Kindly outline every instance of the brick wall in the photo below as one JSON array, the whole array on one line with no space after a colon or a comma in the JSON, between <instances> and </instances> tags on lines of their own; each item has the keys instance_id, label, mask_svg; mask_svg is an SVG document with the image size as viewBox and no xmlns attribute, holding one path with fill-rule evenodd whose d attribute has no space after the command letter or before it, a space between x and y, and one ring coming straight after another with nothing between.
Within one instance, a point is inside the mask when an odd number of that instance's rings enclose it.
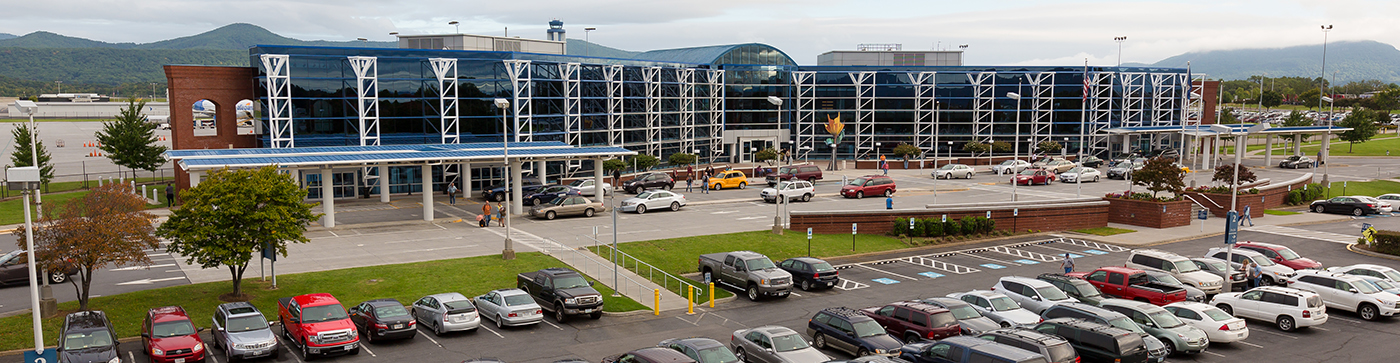
<instances>
[{"instance_id":1,"label":"brick wall","mask_svg":"<svg viewBox=\"0 0 1400 363\"><path fill-rule=\"evenodd\" d=\"M200 149L253 148L258 147L256 135L237 135L236 114L235 106L238 101L257 98L252 85L259 70L251 67L201 66L165 65L164 69L167 77L170 100L170 122L172 134L172 150ZM194 136L192 105L199 100L208 100L216 104L216 136ZM184 189L189 187L189 174L182 170L175 170L177 188Z\"/></svg>"},{"instance_id":2,"label":"brick wall","mask_svg":"<svg viewBox=\"0 0 1400 363\"><path fill-rule=\"evenodd\" d=\"M999 207L981 210L972 210L968 208L957 208L950 210L928 209L900 210L809 212L794 212L791 216L790 230L805 232L807 228L812 228L814 233L833 234L851 232L851 223L857 223L858 234L889 234L897 218L941 219L945 214L949 220L960 219L966 216L985 217L989 209L998 230L1027 230L1052 231L1102 227L1106 226L1109 204L1100 202L1084 202L1047 205L1043 206L1027 205L1016 207Z\"/></svg>"},{"instance_id":3,"label":"brick wall","mask_svg":"<svg viewBox=\"0 0 1400 363\"><path fill-rule=\"evenodd\" d=\"M1192 217L1191 201L1161 202L1123 199L1119 198L1103 198L1103 200L1108 201L1110 205L1107 211L1107 222L1157 228L1166 228L1189 225Z\"/></svg>"},{"instance_id":4,"label":"brick wall","mask_svg":"<svg viewBox=\"0 0 1400 363\"><path fill-rule=\"evenodd\" d=\"M1305 174L1305 176L1277 184L1270 184L1259 187L1261 193L1255 194L1241 194L1238 198L1237 210L1243 212L1247 205L1250 210L1250 217L1263 217L1265 209L1272 209L1285 205L1288 193L1293 189L1299 189L1313 181L1312 174ZM1230 193L1204 193L1194 192L1189 194L1194 198L1203 197L1211 202L1197 199L1217 217L1225 217L1230 208Z\"/></svg>"}]
</instances>

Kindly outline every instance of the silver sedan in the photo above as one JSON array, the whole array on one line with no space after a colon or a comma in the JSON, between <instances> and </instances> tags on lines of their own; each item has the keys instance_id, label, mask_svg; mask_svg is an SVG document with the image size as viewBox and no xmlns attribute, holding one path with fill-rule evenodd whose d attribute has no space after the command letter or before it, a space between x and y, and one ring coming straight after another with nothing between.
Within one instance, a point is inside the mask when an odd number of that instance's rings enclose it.
<instances>
[{"instance_id":1,"label":"silver sedan","mask_svg":"<svg viewBox=\"0 0 1400 363\"><path fill-rule=\"evenodd\" d=\"M590 196L594 195L595 190L594 179L582 179L580 180L575 180L566 186L569 187L576 191L581 195ZM604 182L602 185L605 194L612 195L612 186L608 183Z\"/></svg>"},{"instance_id":2,"label":"silver sedan","mask_svg":"<svg viewBox=\"0 0 1400 363\"><path fill-rule=\"evenodd\" d=\"M519 289L501 289L491 291L484 295L478 296L473 299L481 315L495 322L498 328L502 328L506 326L514 326L536 324L543 320L542 310L527 293Z\"/></svg>"},{"instance_id":3,"label":"silver sedan","mask_svg":"<svg viewBox=\"0 0 1400 363\"><path fill-rule=\"evenodd\" d=\"M475 330L480 326L480 317L477 309L470 299L459 293L452 292L426 296L413 303L411 312L415 320L422 326L431 328L436 335L441 335L449 332Z\"/></svg>"},{"instance_id":4,"label":"silver sedan","mask_svg":"<svg viewBox=\"0 0 1400 363\"><path fill-rule=\"evenodd\" d=\"M1091 182L1097 182L1101 176L1101 173L1096 169L1082 166L1078 166L1059 174L1062 183Z\"/></svg>"},{"instance_id":5,"label":"silver sedan","mask_svg":"<svg viewBox=\"0 0 1400 363\"><path fill-rule=\"evenodd\" d=\"M621 211L642 214L649 210L660 209L668 209L672 211L677 211L688 203L683 195L669 191L653 190L641 193L635 197L626 199L622 201L619 207Z\"/></svg>"}]
</instances>

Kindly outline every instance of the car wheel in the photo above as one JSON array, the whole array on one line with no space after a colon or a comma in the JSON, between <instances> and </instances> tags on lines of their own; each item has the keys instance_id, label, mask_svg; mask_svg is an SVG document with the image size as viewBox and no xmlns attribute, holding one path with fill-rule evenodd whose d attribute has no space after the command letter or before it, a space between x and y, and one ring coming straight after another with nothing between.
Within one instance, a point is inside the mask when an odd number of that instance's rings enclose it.
<instances>
[{"instance_id":1,"label":"car wheel","mask_svg":"<svg viewBox=\"0 0 1400 363\"><path fill-rule=\"evenodd\" d=\"M556 321L562 324L567 320L567 316L565 313L564 306L561 304L557 304L555 307L555 317Z\"/></svg>"},{"instance_id":2,"label":"car wheel","mask_svg":"<svg viewBox=\"0 0 1400 363\"><path fill-rule=\"evenodd\" d=\"M812 196L809 192L808 194L804 194L801 200L804 202L810 202L811 198L812 200Z\"/></svg>"},{"instance_id":3,"label":"car wheel","mask_svg":"<svg viewBox=\"0 0 1400 363\"><path fill-rule=\"evenodd\" d=\"M747 357L747 355L743 349L744 348L736 348L735 351L736 359L737 357L740 362L744 362L746 363L748 362Z\"/></svg>"},{"instance_id":4,"label":"car wheel","mask_svg":"<svg viewBox=\"0 0 1400 363\"><path fill-rule=\"evenodd\" d=\"M531 199L531 204L534 205L541 205L542 203L541 199L537 197Z\"/></svg>"},{"instance_id":5,"label":"car wheel","mask_svg":"<svg viewBox=\"0 0 1400 363\"><path fill-rule=\"evenodd\" d=\"M806 180L810 183L815 184L816 178L814 177L810 177Z\"/></svg>"},{"instance_id":6,"label":"car wheel","mask_svg":"<svg viewBox=\"0 0 1400 363\"><path fill-rule=\"evenodd\" d=\"M546 211L545 217L547 220L551 220L555 219L556 215L557 214L553 211L548 211L547 213Z\"/></svg>"},{"instance_id":7,"label":"car wheel","mask_svg":"<svg viewBox=\"0 0 1400 363\"><path fill-rule=\"evenodd\" d=\"M818 332L814 338L813 346L819 349L825 349L826 343L824 335Z\"/></svg>"},{"instance_id":8,"label":"car wheel","mask_svg":"<svg viewBox=\"0 0 1400 363\"><path fill-rule=\"evenodd\" d=\"M1361 318L1368 321L1377 319L1378 315L1377 313L1377 309L1374 305L1368 304L1362 304L1357 311Z\"/></svg>"},{"instance_id":9,"label":"car wheel","mask_svg":"<svg viewBox=\"0 0 1400 363\"><path fill-rule=\"evenodd\" d=\"M673 211L679 211L679 210L681 207L679 203L673 201L670 206L670 210Z\"/></svg>"},{"instance_id":10,"label":"car wheel","mask_svg":"<svg viewBox=\"0 0 1400 363\"><path fill-rule=\"evenodd\" d=\"M586 209L584 214L586 217L590 217L594 216L594 210L590 208L591 209Z\"/></svg>"},{"instance_id":11,"label":"car wheel","mask_svg":"<svg viewBox=\"0 0 1400 363\"><path fill-rule=\"evenodd\" d=\"M440 323L436 323L433 331L435 335L440 336L444 334L446 334L445 333L443 325L439 322Z\"/></svg>"},{"instance_id":12,"label":"car wheel","mask_svg":"<svg viewBox=\"0 0 1400 363\"><path fill-rule=\"evenodd\" d=\"M1353 215L1356 216L1362 216L1365 214L1363 210L1359 208L1354 208L1352 212Z\"/></svg>"},{"instance_id":13,"label":"car wheel","mask_svg":"<svg viewBox=\"0 0 1400 363\"><path fill-rule=\"evenodd\" d=\"M1267 276L1263 276L1261 279L1261 283L1266 286L1270 286L1275 285L1275 281L1273 277Z\"/></svg>"},{"instance_id":14,"label":"car wheel","mask_svg":"<svg viewBox=\"0 0 1400 363\"><path fill-rule=\"evenodd\" d=\"M305 340L301 343L302 357L307 360L311 360L312 356L310 356L308 343Z\"/></svg>"},{"instance_id":15,"label":"car wheel","mask_svg":"<svg viewBox=\"0 0 1400 363\"><path fill-rule=\"evenodd\" d=\"M799 284L799 288L804 291L810 291L812 287L810 281L804 280Z\"/></svg>"},{"instance_id":16,"label":"car wheel","mask_svg":"<svg viewBox=\"0 0 1400 363\"><path fill-rule=\"evenodd\" d=\"M862 199L863 197L863 191L858 191L856 194L856 198L858 199Z\"/></svg>"},{"instance_id":17,"label":"car wheel","mask_svg":"<svg viewBox=\"0 0 1400 363\"><path fill-rule=\"evenodd\" d=\"M856 356L858 357L862 357L868 355L869 355L869 353L868 349L864 348L860 348L857 352Z\"/></svg>"},{"instance_id":18,"label":"car wheel","mask_svg":"<svg viewBox=\"0 0 1400 363\"><path fill-rule=\"evenodd\" d=\"M915 343L920 341L920 336L911 332L905 335L904 339L904 343L906 344L910 344Z\"/></svg>"},{"instance_id":19,"label":"car wheel","mask_svg":"<svg viewBox=\"0 0 1400 363\"><path fill-rule=\"evenodd\" d=\"M636 213L639 214L644 214L646 211L646 206L643 204L638 204L636 208Z\"/></svg>"},{"instance_id":20,"label":"car wheel","mask_svg":"<svg viewBox=\"0 0 1400 363\"><path fill-rule=\"evenodd\" d=\"M756 285L749 284L747 291L747 297L752 301L758 301L760 296L758 291Z\"/></svg>"},{"instance_id":21,"label":"car wheel","mask_svg":"<svg viewBox=\"0 0 1400 363\"><path fill-rule=\"evenodd\" d=\"M1007 322L1004 321L999 323L1002 328L1010 328L1011 326L1012 325Z\"/></svg>"},{"instance_id":22,"label":"car wheel","mask_svg":"<svg viewBox=\"0 0 1400 363\"><path fill-rule=\"evenodd\" d=\"M594 312L590 314L590 319L594 319L595 320L600 319L603 315L604 314L600 311L596 312Z\"/></svg>"},{"instance_id":23,"label":"car wheel","mask_svg":"<svg viewBox=\"0 0 1400 363\"><path fill-rule=\"evenodd\" d=\"M965 174L965 179L970 179L972 176L972 172L971 174L970 172ZM950 178L948 179L951 179L951 175Z\"/></svg>"},{"instance_id":24,"label":"car wheel","mask_svg":"<svg viewBox=\"0 0 1400 363\"><path fill-rule=\"evenodd\" d=\"M666 190L672 190L674 188L674 184L670 184L666 185Z\"/></svg>"},{"instance_id":25,"label":"car wheel","mask_svg":"<svg viewBox=\"0 0 1400 363\"><path fill-rule=\"evenodd\" d=\"M500 202L505 200L505 196L504 193L494 193L493 196L494 201Z\"/></svg>"},{"instance_id":26,"label":"car wheel","mask_svg":"<svg viewBox=\"0 0 1400 363\"><path fill-rule=\"evenodd\" d=\"M498 329L504 329L504 325L503 318L498 314L496 317L495 322Z\"/></svg>"},{"instance_id":27,"label":"car wheel","mask_svg":"<svg viewBox=\"0 0 1400 363\"><path fill-rule=\"evenodd\" d=\"M722 188L722 184L718 183L717 183L713 185L712 190L721 190Z\"/></svg>"},{"instance_id":28,"label":"car wheel","mask_svg":"<svg viewBox=\"0 0 1400 363\"><path fill-rule=\"evenodd\" d=\"M69 277L66 272L60 271L51 271L48 278L50 283L55 284L67 282Z\"/></svg>"},{"instance_id":29,"label":"car wheel","mask_svg":"<svg viewBox=\"0 0 1400 363\"><path fill-rule=\"evenodd\" d=\"M221 348L223 349L225 353L226 361L232 363L237 361L237 356L233 355L233 354L230 349L225 348Z\"/></svg>"},{"instance_id":30,"label":"car wheel","mask_svg":"<svg viewBox=\"0 0 1400 363\"><path fill-rule=\"evenodd\" d=\"M892 195L893 194L893 190L891 189L886 189L883 194L884 196L888 197Z\"/></svg>"},{"instance_id":31,"label":"car wheel","mask_svg":"<svg viewBox=\"0 0 1400 363\"><path fill-rule=\"evenodd\" d=\"M1289 316L1282 316L1277 319L1277 325L1280 330L1287 331L1292 331L1296 328L1295 323L1293 318Z\"/></svg>"},{"instance_id":32,"label":"car wheel","mask_svg":"<svg viewBox=\"0 0 1400 363\"><path fill-rule=\"evenodd\" d=\"M1318 205L1313 207L1314 212L1319 213L1324 213L1325 208L1321 205Z\"/></svg>"},{"instance_id":33,"label":"car wheel","mask_svg":"<svg viewBox=\"0 0 1400 363\"><path fill-rule=\"evenodd\" d=\"M1167 339L1159 339L1165 347L1167 357L1170 356L1176 352L1176 348L1174 344L1171 340Z\"/></svg>"},{"instance_id":34,"label":"car wheel","mask_svg":"<svg viewBox=\"0 0 1400 363\"><path fill-rule=\"evenodd\" d=\"M740 182L738 186L738 189L742 189L741 190L746 188L746 183L744 182Z\"/></svg>"},{"instance_id":35,"label":"car wheel","mask_svg":"<svg viewBox=\"0 0 1400 363\"><path fill-rule=\"evenodd\" d=\"M1099 176L1096 175L1093 180L1093 182L1098 182L1099 180Z\"/></svg>"}]
</instances>

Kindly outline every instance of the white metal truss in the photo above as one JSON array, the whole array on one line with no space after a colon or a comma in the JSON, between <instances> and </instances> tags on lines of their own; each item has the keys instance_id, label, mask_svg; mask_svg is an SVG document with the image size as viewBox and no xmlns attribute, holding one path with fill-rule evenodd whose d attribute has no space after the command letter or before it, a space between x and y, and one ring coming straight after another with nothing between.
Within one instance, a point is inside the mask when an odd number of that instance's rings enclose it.
<instances>
[{"instance_id":1,"label":"white metal truss","mask_svg":"<svg viewBox=\"0 0 1400 363\"><path fill-rule=\"evenodd\" d=\"M429 62L438 82L440 126L439 127L441 143L446 144L456 144L460 142L459 114L458 101L458 81L457 58L430 58Z\"/></svg>"},{"instance_id":2,"label":"white metal truss","mask_svg":"<svg viewBox=\"0 0 1400 363\"><path fill-rule=\"evenodd\" d=\"M915 112L915 146L925 152L934 150L937 136L936 103L937 102L935 93L936 87L935 72L911 72L907 74L914 86Z\"/></svg>"},{"instance_id":3,"label":"white metal truss","mask_svg":"<svg viewBox=\"0 0 1400 363\"><path fill-rule=\"evenodd\" d=\"M561 63L558 64L560 76L563 82L564 100L564 142L569 145L576 146L581 146L581 91L580 87L581 77L581 63ZM572 159L567 162L566 172L570 173L582 167L582 160Z\"/></svg>"},{"instance_id":4,"label":"white metal truss","mask_svg":"<svg viewBox=\"0 0 1400 363\"><path fill-rule=\"evenodd\" d=\"M514 117L514 142L528 142L533 141L533 130L532 117L533 113L531 60L504 60L507 72L512 81L513 97L512 105Z\"/></svg>"},{"instance_id":5,"label":"white metal truss","mask_svg":"<svg viewBox=\"0 0 1400 363\"><path fill-rule=\"evenodd\" d=\"M1026 73L1031 89L1031 108L1032 142L1029 146L1033 149L1043 141L1052 141L1054 114L1054 78L1055 72ZM1065 149L1069 145L1062 145Z\"/></svg>"},{"instance_id":6,"label":"white metal truss","mask_svg":"<svg viewBox=\"0 0 1400 363\"><path fill-rule=\"evenodd\" d=\"M646 150L647 154L655 156L660 154L660 108L661 94L660 67L646 67L642 68L646 91L645 110L646 133L647 137Z\"/></svg>"},{"instance_id":7,"label":"white metal truss","mask_svg":"<svg viewBox=\"0 0 1400 363\"><path fill-rule=\"evenodd\" d=\"M1188 101L1185 108L1187 115L1185 118L1187 125L1201 125L1203 117L1213 117L1213 115L1203 115L1203 91L1206 79L1206 74L1192 74L1190 79L1183 83L1182 87L1189 87L1189 103ZM1198 81L1201 86L1195 86ZM1182 75L1183 79L1188 76Z\"/></svg>"},{"instance_id":8,"label":"white metal truss","mask_svg":"<svg viewBox=\"0 0 1400 363\"><path fill-rule=\"evenodd\" d=\"M694 89L695 84L694 79L695 68L680 68L676 70L677 76L677 80L680 86L679 103L679 110L681 149L681 153L693 153L695 149L695 140L694 123L695 115L694 98L695 94Z\"/></svg>"},{"instance_id":9,"label":"white metal truss","mask_svg":"<svg viewBox=\"0 0 1400 363\"><path fill-rule=\"evenodd\" d=\"M1153 102L1151 124L1153 126L1165 126L1174 125L1180 114L1174 106L1177 102L1179 91L1178 75L1169 73L1153 73L1151 76L1152 98Z\"/></svg>"},{"instance_id":10,"label":"white metal truss","mask_svg":"<svg viewBox=\"0 0 1400 363\"><path fill-rule=\"evenodd\" d=\"M372 145L380 145L380 138L377 77L377 57L349 56L348 61L356 77L357 104L359 127L359 141L361 146Z\"/></svg>"},{"instance_id":11,"label":"white metal truss","mask_svg":"<svg viewBox=\"0 0 1400 363\"><path fill-rule=\"evenodd\" d=\"M855 127L854 139L855 143L856 159L868 158L874 148L873 138L874 134L874 111L873 102L875 98L874 91L874 76L876 72L847 72L856 90L856 116L854 121Z\"/></svg>"},{"instance_id":12,"label":"white metal truss","mask_svg":"<svg viewBox=\"0 0 1400 363\"><path fill-rule=\"evenodd\" d=\"M995 109L993 103L996 97L995 90L995 72L967 73L974 92L974 138L979 141L990 143L991 141Z\"/></svg>"},{"instance_id":13,"label":"white metal truss","mask_svg":"<svg viewBox=\"0 0 1400 363\"><path fill-rule=\"evenodd\" d=\"M265 85L267 92L268 112L271 148L289 148L294 147L292 120L293 116L289 72L289 55L264 54L260 57L266 74Z\"/></svg>"},{"instance_id":14,"label":"white metal truss","mask_svg":"<svg viewBox=\"0 0 1400 363\"><path fill-rule=\"evenodd\" d=\"M623 65L606 65L603 69L607 80L608 100L608 110L607 115L608 119L609 141L609 145L614 146L620 146L624 144L623 103L623 82L622 77Z\"/></svg>"},{"instance_id":15,"label":"white metal truss","mask_svg":"<svg viewBox=\"0 0 1400 363\"><path fill-rule=\"evenodd\" d=\"M816 97L815 72L808 71L792 72L796 96L795 100L797 104L794 108L796 115L796 157L805 160L810 152L816 148L818 138L819 122L815 116L815 103Z\"/></svg>"},{"instance_id":16,"label":"white metal truss","mask_svg":"<svg viewBox=\"0 0 1400 363\"><path fill-rule=\"evenodd\" d=\"M1146 95L1145 88L1147 79L1145 73L1135 72L1118 73L1119 82L1122 92L1120 95L1121 115L1120 126L1125 127L1137 127L1144 126L1144 110L1146 102Z\"/></svg>"},{"instance_id":17,"label":"white metal truss","mask_svg":"<svg viewBox=\"0 0 1400 363\"><path fill-rule=\"evenodd\" d=\"M718 152L722 146L722 139L724 124L725 126L724 99L725 70L706 70L707 74L707 85L709 89L709 95L708 110L710 114L709 122L711 139L709 145L710 151L709 159L712 164L720 154Z\"/></svg>"},{"instance_id":18,"label":"white metal truss","mask_svg":"<svg viewBox=\"0 0 1400 363\"><path fill-rule=\"evenodd\" d=\"M1086 110L1088 116L1085 122L1086 132L1088 139L1090 154L1097 154L1109 150L1108 137L1102 130L1109 128L1113 119L1112 115L1114 98L1113 92L1115 72L1089 72L1088 76L1089 96L1089 106Z\"/></svg>"}]
</instances>

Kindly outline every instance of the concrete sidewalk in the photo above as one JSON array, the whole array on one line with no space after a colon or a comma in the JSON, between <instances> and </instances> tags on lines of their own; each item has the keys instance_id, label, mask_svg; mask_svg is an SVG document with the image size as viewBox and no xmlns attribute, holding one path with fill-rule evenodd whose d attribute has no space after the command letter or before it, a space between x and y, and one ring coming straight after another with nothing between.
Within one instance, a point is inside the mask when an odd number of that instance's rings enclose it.
<instances>
[{"instance_id":1,"label":"concrete sidewalk","mask_svg":"<svg viewBox=\"0 0 1400 363\"><path fill-rule=\"evenodd\" d=\"M1158 229L1129 225L1110 223L1109 227L1128 229L1137 231L1109 236L1103 236L1091 235L1067 231L1061 234L1078 238L1126 246L1149 246L1223 235L1225 227L1225 219L1213 217L1204 221L1193 219L1192 225ZM1341 215L1304 212L1294 215L1267 215L1253 219L1254 226L1285 226L1350 221L1351 217Z\"/></svg>"}]
</instances>

